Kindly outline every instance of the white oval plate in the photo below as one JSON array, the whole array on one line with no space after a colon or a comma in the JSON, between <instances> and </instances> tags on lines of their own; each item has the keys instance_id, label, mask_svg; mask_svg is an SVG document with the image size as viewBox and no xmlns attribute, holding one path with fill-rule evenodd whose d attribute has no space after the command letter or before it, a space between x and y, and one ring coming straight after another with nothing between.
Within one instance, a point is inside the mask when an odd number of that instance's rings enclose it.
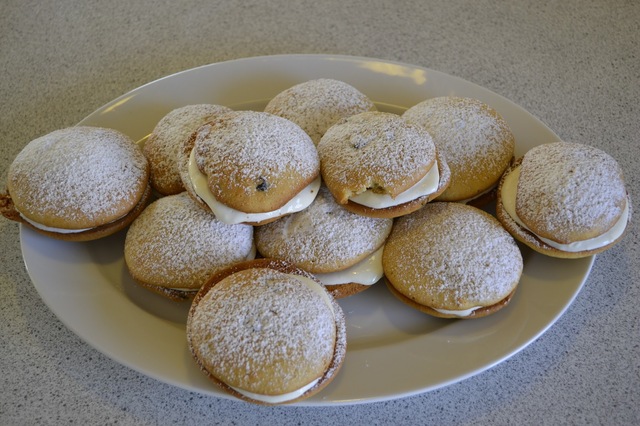
<instances>
[{"instance_id":1,"label":"white oval plate","mask_svg":"<svg viewBox=\"0 0 640 426\"><path fill-rule=\"evenodd\" d=\"M475 320L445 320L428 317L395 300L381 283L358 295L339 301L347 316L348 353L339 376L319 394L298 405L348 404L386 400L421 393L459 381L483 371L515 354L538 337L559 318L576 296L587 277L594 257L577 260L552 259L523 248L525 266L519 289L508 307L491 316ZM85 118L79 124L116 128L138 141L149 134L160 118L173 109L187 104L214 103L237 108L259 108L280 91L305 80L324 77L339 79L351 84L370 97L384 110L399 112L427 98L443 95L457 95L477 98L496 108L509 123L516 137L516 154L521 155L533 146L558 140L557 136L537 119L505 98L464 80L421 67L376 59L327 55L283 55L251 58L212 64L171 75L140 87L114 100ZM150 377L190 390L221 397L228 397L205 379L192 360L187 348L184 332L188 306L167 301L135 285L129 275L123 260L124 231L102 240L86 243L70 243L48 239L21 226L21 242L24 261L34 285L44 301L63 323L90 345L114 360Z\"/></svg>"}]
</instances>

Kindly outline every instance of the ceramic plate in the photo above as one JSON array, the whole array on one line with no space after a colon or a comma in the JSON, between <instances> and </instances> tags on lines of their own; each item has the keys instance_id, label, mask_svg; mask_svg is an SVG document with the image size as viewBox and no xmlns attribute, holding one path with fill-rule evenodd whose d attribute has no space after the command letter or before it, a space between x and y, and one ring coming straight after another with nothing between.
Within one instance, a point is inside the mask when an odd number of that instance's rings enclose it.
<instances>
[{"instance_id":1,"label":"ceramic plate","mask_svg":"<svg viewBox=\"0 0 640 426\"><path fill-rule=\"evenodd\" d=\"M319 394L299 405L348 404L386 400L421 393L459 381L485 370L515 354L537 338L554 323L572 302L588 275L594 258L567 260L553 259L523 249L524 271L518 291L508 307L489 317L469 321L436 319L414 311L393 298L381 282L361 294L339 301L347 316L348 352L342 369L336 379ZM85 118L80 124L116 128L138 141L149 134L160 118L173 109L187 104L216 103L239 109L260 109L273 96L296 83L323 77L339 79L351 84L374 100L381 110L399 112L427 98L443 95L457 95L477 98L491 105L503 115L515 134L517 155L521 155L533 146L558 140L557 136L540 121L512 102L470 82L422 67L368 58L320 55L284 55L250 58L213 64L178 73L147 84L116 99ZM70 243L48 239L21 226L22 252L28 272L42 299L67 327L99 351L118 362L153 378L196 392L227 398L201 374L189 354L184 333L188 306L167 301L133 284L123 260L124 231L102 240L86 243Z\"/></svg>"}]
</instances>

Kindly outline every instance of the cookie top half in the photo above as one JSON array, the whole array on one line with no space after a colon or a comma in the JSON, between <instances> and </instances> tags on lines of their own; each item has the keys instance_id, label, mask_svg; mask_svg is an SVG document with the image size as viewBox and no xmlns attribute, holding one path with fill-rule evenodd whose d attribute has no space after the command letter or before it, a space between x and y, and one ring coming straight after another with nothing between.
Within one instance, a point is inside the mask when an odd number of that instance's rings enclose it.
<instances>
[{"instance_id":1,"label":"cookie top half","mask_svg":"<svg viewBox=\"0 0 640 426\"><path fill-rule=\"evenodd\" d=\"M322 285L308 273L286 262L269 259L258 259L237 265L215 275L199 292L190 308L186 331L191 352L201 368L214 383L236 396L251 402L270 404L289 402L307 397L319 391L334 378L344 359L346 352L346 336L344 315L340 307Z\"/></svg>"},{"instance_id":2,"label":"cookie top half","mask_svg":"<svg viewBox=\"0 0 640 426\"><path fill-rule=\"evenodd\" d=\"M281 92L272 99L266 106L264 111L272 113L288 119L299 125L311 138L316 146L327 129L342 119L363 112L376 110L375 104L368 97L351 85L339 80L323 78L300 83Z\"/></svg>"},{"instance_id":3,"label":"cookie top half","mask_svg":"<svg viewBox=\"0 0 640 426\"><path fill-rule=\"evenodd\" d=\"M257 249L263 256L287 260L313 273L324 273L342 270L355 264L371 254L381 247L391 231L392 219L366 217L349 211L336 202L326 187L322 186L314 202L306 209L257 228L255 232Z\"/></svg>"},{"instance_id":4,"label":"cookie top half","mask_svg":"<svg viewBox=\"0 0 640 426\"><path fill-rule=\"evenodd\" d=\"M381 112L365 112L345 119L330 128L322 139L318 146L321 163L322 178L339 204L347 204L352 197L370 191L381 194L386 194L394 198L414 185L427 174L436 161L436 149L431 137L426 131L419 126L408 123L396 114Z\"/></svg>"},{"instance_id":5,"label":"cookie top half","mask_svg":"<svg viewBox=\"0 0 640 426\"><path fill-rule=\"evenodd\" d=\"M16 209L29 220L52 228L71 229L93 228L116 220L126 215L138 204L147 188L149 179L149 165L139 147L127 136L116 130L84 126L77 126L54 131L30 142L17 156L9 169L7 186Z\"/></svg>"},{"instance_id":6,"label":"cookie top half","mask_svg":"<svg viewBox=\"0 0 640 426\"><path fill-rule=\"evenodd\" d=\"M383 267L388 280L398 292L415 303L434 309L457 311L496 304L511 294L518 284L523 267L522 255L515 241L494 217L480 209L459 203L443 202L434 202L411 214L397 219L391 234L386 243L383 255Z\"/></svg>"},{"instance_id":7,"label":"cookie top half","mask_svg":"<svg viewBox=\"0 0 640 426\"><path fill-rule=\"evenodd\" d=\"M177 156L180 148L184 142L199 126L223 113L231 111L228 107L212 104L194 104L177 108L166 114L156 125L143 147L143 152L149 161L151 172L151 184L156 191L163 195L176 194L184 190L184 188L177 164Z\"/></svg>"},{"instance_id":8,"label":"cookie top half","mask_svg":"<svg viewBox=\"0 0 640 426\"><path fill-rule=\"evenodd\" d=\"M279 209L299 193L319 176L319 159L315 146L307 134L293 122L269 113L252 111L235 111L223 115L199 128L192 136L195 162L200 172L206 176L208 188L216 199L227 206L243 212L254 213L270 212Z\"/></svg>"},{"instance_id":9,"label":"cookie top half","mask_svg":"<svg viewBox=\"0 0 640 426\"><path fill-rule=\"evenodd\" d=\"M214 215L199 207L185 191L179 194L159 198L149 205L128 229L125 241L124 254L127 267L136 281L144 285L186 291L199 289L213 273L239 262L251 259L255 256L253 237L253 227L246 225L227 225L217 220Z\"/></svg>"},{"instance_id":10,"label":"cookie top half","mask_svg":"<svg viewBox=\"0 0 640 426\"><path fill-rule=\"evenodd\" d=\"M513 159L515 147L515 139L507 123L498 112L488 105L476 99L453 96L444 96L425 100L408 109L402 116L409 121L421 125L430 133L436 145L445 158L451 171L451 181L448 188L437 198L442 201L463 201L473 198L494 187Z\"/></svg>"},{"instance_id":11,"label":"cookie top half","mask_svg":"<svg viewBox=\"0 0 640 426\"><path fill-rule=\"evenodd\" d=\"M602 234L613 227L623 212L627 201L627 196L621 168L611 156L597 148L582 144L565 142L538 145L526 153L522 160L516 196L516 211L519 218L538 235L562 243L567 243L592 238Z\"/></svg>"}]
</instances>

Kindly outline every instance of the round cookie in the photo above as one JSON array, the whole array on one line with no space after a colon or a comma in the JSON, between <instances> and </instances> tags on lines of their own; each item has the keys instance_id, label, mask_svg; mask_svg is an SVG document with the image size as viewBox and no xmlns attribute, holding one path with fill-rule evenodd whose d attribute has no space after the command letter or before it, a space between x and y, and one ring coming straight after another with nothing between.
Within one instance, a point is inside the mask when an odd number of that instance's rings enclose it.
<instances>
[{"instance_id":1,"label":"round cookie","mask_svg":"<svg viewBox=\"0 0 640 426\"><path fill-rule=\"evenodd\" d=\"M459 203L433 202L416 212L396 220L391 234L387 240L383 254L383 266L388 288L400 300L412 307L433 316L445 318L478 318L494 313L507 305L516 290L523 268L523 259L516 242L494 217L475 207Z\"/></svg>"},{"instance_id":2,"label":"round cookie","mask_svg":"<svg viewBox=\"0 0 640 426\"><path fill-rule=\"evenodd\" d=\"M234 266L216 275L198 292L189 312L186 330L189 349L203 372L221 389L245 401L265 405L283 404L303 400L317 393L333 380L342 365L346 352L346 331L344 315L340 307L322 285L310 274L286 262L269 259L258 259Z\"/></svg>"},{"instance_id":3,"label":"round cookie","mask_svg":"<svg viewBox=\"0 0 640 426\"><path fill-rule=\"evenodd\" d=\"M255 247L253 241L253 227L246 225L228 225L220 222L210 213L200 207L184 192L179 194L163 197L151 203L131 225L127 232L124 249L124 256L127 267L131 275L138 284L172 300L177 301L192 298L203 284L215 273L230 265L255 258Z\"/></svg>"},{"instance_id":4,"label":"round cookie","mask_svg":"<svg viewBox=\"0 0 640 426\"><path fill-rule=\"evenodd\" d=\"M393 223L393 219L375 218L367 217L350 212L336 202L325 186L321 186L319 193L313 203L306 209L255 229L255 239L258 252L263 256L269 258L284 259L313 274L323 283L335 298L342 298L365 290L382 278L382 247L391 230Z\"/></svg>"},{"instance_id":5,"label":"round cookie","mask_svg":"<svg viewBox=\"0 0 640 426\"><path fill-rule=\"evenodd\" d=\"M622 238L631 220L632 208L630 199L626 190L622 171L618 163L608 154L594 147L582 144L565 142L557 142L537 146L530 150L505 173L499 185L496 215L504 226L515 238L536 251L549 256L564 258L580 258L598 253L610 248Z\"/></svg>"},{"instance_id":6,"label":"round cookie","mask_svg":"<svg viewBox=\"0 0 640 426\"><path fill-rule=\"evenodd\" d=\"M7 178L7 194L3 195L0 208L4 216L22 223L42 234L59 239L73 241L85 241L97 239L114 233L130 224L145 207L151 196L149 181L149 165L139 147L127 136L115 130L88 126L77 126L54 131L31 141L16 157L10 167Z\"/></svg>"},{"instance_id":7,"label":"round cookie","mask_svg":"<svg viewBox=\"0 0 640 426\"><path fill-rule=\"evenodd\" d=\"M264 111L283 117L299 125L311 138L316 146L327 129L344 118L363 112L376 110L375 104L365 95L349 84L338 80L323 78L304 82L291 87L279 93L266 106Z\"/></svg>"},{"instance_id":8,"label":"round cookie","mask_svg":"<svg viewBox=\"0 0 640 426\"><path fill-rule=\"evenodd\" d=\"M143 146L143 152L149 161L151 174L151 184L154 190L163 195L173 195L185 190L178 170L176 156L185 141L199 126L223 113L231 111L231 109L223 106L210 104L193 104L174 109L164 116L157 124Z\"/></svg>"},{"instance_id":9,"label":"round cookie","mask_svg":"<svg viewBox=\"0 0 640 426\"><path fill-rule=\"evenodd\" d=\"M430 135L420 126L409 123L396 114L381 112L365 112L347 118L333 126L326 132L318 145L323 180L339 204L353 212L371 217L394 218L415 211L444 191L448 184L450 175L445 158L439 155Z\"/></svg>"},{"instance_id":10,"label":"round cookie","mask_svg":"<svg viewBox=\"0 0 640 426\"><path fill-rule=\"evenodd\" d=\"M438 197L438 201L474 202L478 205L495 198L495 188L502 174L514 159L515 139L506 121L490 106L476 99L451 96L444 96L426 100L415 105L404 112L403 117L407 120L422 126L430 133L436 146L446 159L451 171L451 182L447 189Z\"/></svg>"},{"instance_id":11,"label":"round cookie","mask_svg":"<svg viewBox=\"0 0 640 426\"><path fill-rule=\"evenodd\" d=\"M293 122L269 113L250 111L235 111L223 115L197 129L186 142L180 154L179 165L182 180L187 190L201 206L214 212L217 218L226 223L243 223L260 225L307 207L314 199L320 186L319 159L315 146L307 134Z\"/></svg>"}]
</instances>

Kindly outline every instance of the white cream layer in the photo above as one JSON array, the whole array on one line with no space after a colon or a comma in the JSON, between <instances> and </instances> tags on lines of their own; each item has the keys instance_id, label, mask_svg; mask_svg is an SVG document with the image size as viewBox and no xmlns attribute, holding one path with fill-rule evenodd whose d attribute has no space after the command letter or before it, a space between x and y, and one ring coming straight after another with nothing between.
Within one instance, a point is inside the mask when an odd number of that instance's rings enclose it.
<instances>
[{"instance_id":1,"label":"white cream layer","mask_svg":"<svg viewBox=\"0 0 640 426\"><path fill-rule=\"evenodd\" d=\"M33 226L39 229L44 231L57 233L64 234L79 233L92 229L94 228L76 229L67 229L51 227L38 223L26 217L20 212L20 216L27 222Z\"/></svg>"},{"instance_id":2,"label":"white cream layer","mask_svg":"<svg viewBox=\"0 0 640 426\"><path fill-rule=\"evenodd\" d=\"M288 393L277 395L264 395L251 392L235 387L230 387L239 393L247 397L255 400L273 404L281 403L295 399L302 395L307 391L317 384L320 379L318 378L306 385L294 391ZM316 282L306 277L299 275L291 275L303 283L315 292L320 295L333 314L334 312L332 303L330 297L324 289Z\"/></svg>"},{"instance_id":3,"label":"white cream layer","mask_svg":"<svg viewBox=\"0 0 640 426\"><path fill-rule=\"evenodd\" d=\"M501 195L502 203L505 210L517 224L529 231L546 244L557 249L568 252L577 252L596 249L607 245L613 242L622 235L626 227L628 221L629 209L628 203L625 203L625 208L622 214L614 226L609 230L600 236L589 239L566 244L559 243L539 236L529 229L516 214L516 199L517 189L520 173L520 165L509 173L505 178L502 184Z\"/></svg>"},{"instance_id":4,"label":"white cream layer","mask_svg":"<svg viewBox=\"0 0 640 426\"><path fill-rule=\"evenodd\" d=\"M299 397L315 385L316 385L319 379L315 379L314 381L303 387L292 392L284 394L278 395L263 395L250 392L243 390L239 388L231 387L233 389L237 392L251 399L268 403L275 404L289 401Z\"/></svg>"},{"instance_id":5,"label":"white cream layer","mask_svg":"<svg viewBox=\"0 0 640 426\"><path fill-rule=\"evenodd\" d=\"M217 219L226 224L234 224L250 222L259 222L303 210L311 204L317 195L321 182L320 175L316 179L282 207L274 211L262 213L245 213L227 206L217 201L209 189L207 183L207 177L198 169L195 159L194 150L191 151L188 167L190 178L196 193L211 209L215 215Z\"/></svg>"},{"instance_id":6,"label":"white cream layer","mask_svg":"<svg viewBox=\"0 0 640 426\"><path fill-rule=\"evenodd\" d=\"M96 228L71 229L51 227L41 224L30 219L23 215L22 213L18 212L20 214L21 218L33 226L41 230L49 232L64 234L69 234L78 233L90 230ZM116 219L110 223L114 222L120 219Z\"/></svg>"},{"instance_id":7,"label":"white cream layer","mask_svg":"<svg viewBox=\"0 0 640 426\"><path fill-rule=\"evenodd\" d=\"M383 276L382 259L383 246L366 258L354 265L344 270L335 272L314 274L324 285L337 285L351 283L355 283L365 285L373 285Z\"/></svg>"},{"instance_id":8,"label":"white cream layer","mask_svg":"<svg viewBox=\"0 0 640 426\"><path fill-rule=\"evenodd\" d=\"M387 194L378 194L369 190L351 197L350 200L356 203L372 208L384 208L391 207L409 202L423 196L431 194L437 191L440 178L437 161L435 161L428 173L422 179L405 191L399 194L394 198Z\"/></svg>"},{"instance_id":9,"label":"white cream layer","mask_svg":"<svg viewBox=\"0 0 640 426\"><path fill-rule=\"evenodd\" d=\"M483 306L478 306L463 310L452 310L440 309L432 308L432 309L443 314L450 315L454 315L460 317L466 317L470 315L476 310L481 308Z\"/></svg>"}]
</instances>

